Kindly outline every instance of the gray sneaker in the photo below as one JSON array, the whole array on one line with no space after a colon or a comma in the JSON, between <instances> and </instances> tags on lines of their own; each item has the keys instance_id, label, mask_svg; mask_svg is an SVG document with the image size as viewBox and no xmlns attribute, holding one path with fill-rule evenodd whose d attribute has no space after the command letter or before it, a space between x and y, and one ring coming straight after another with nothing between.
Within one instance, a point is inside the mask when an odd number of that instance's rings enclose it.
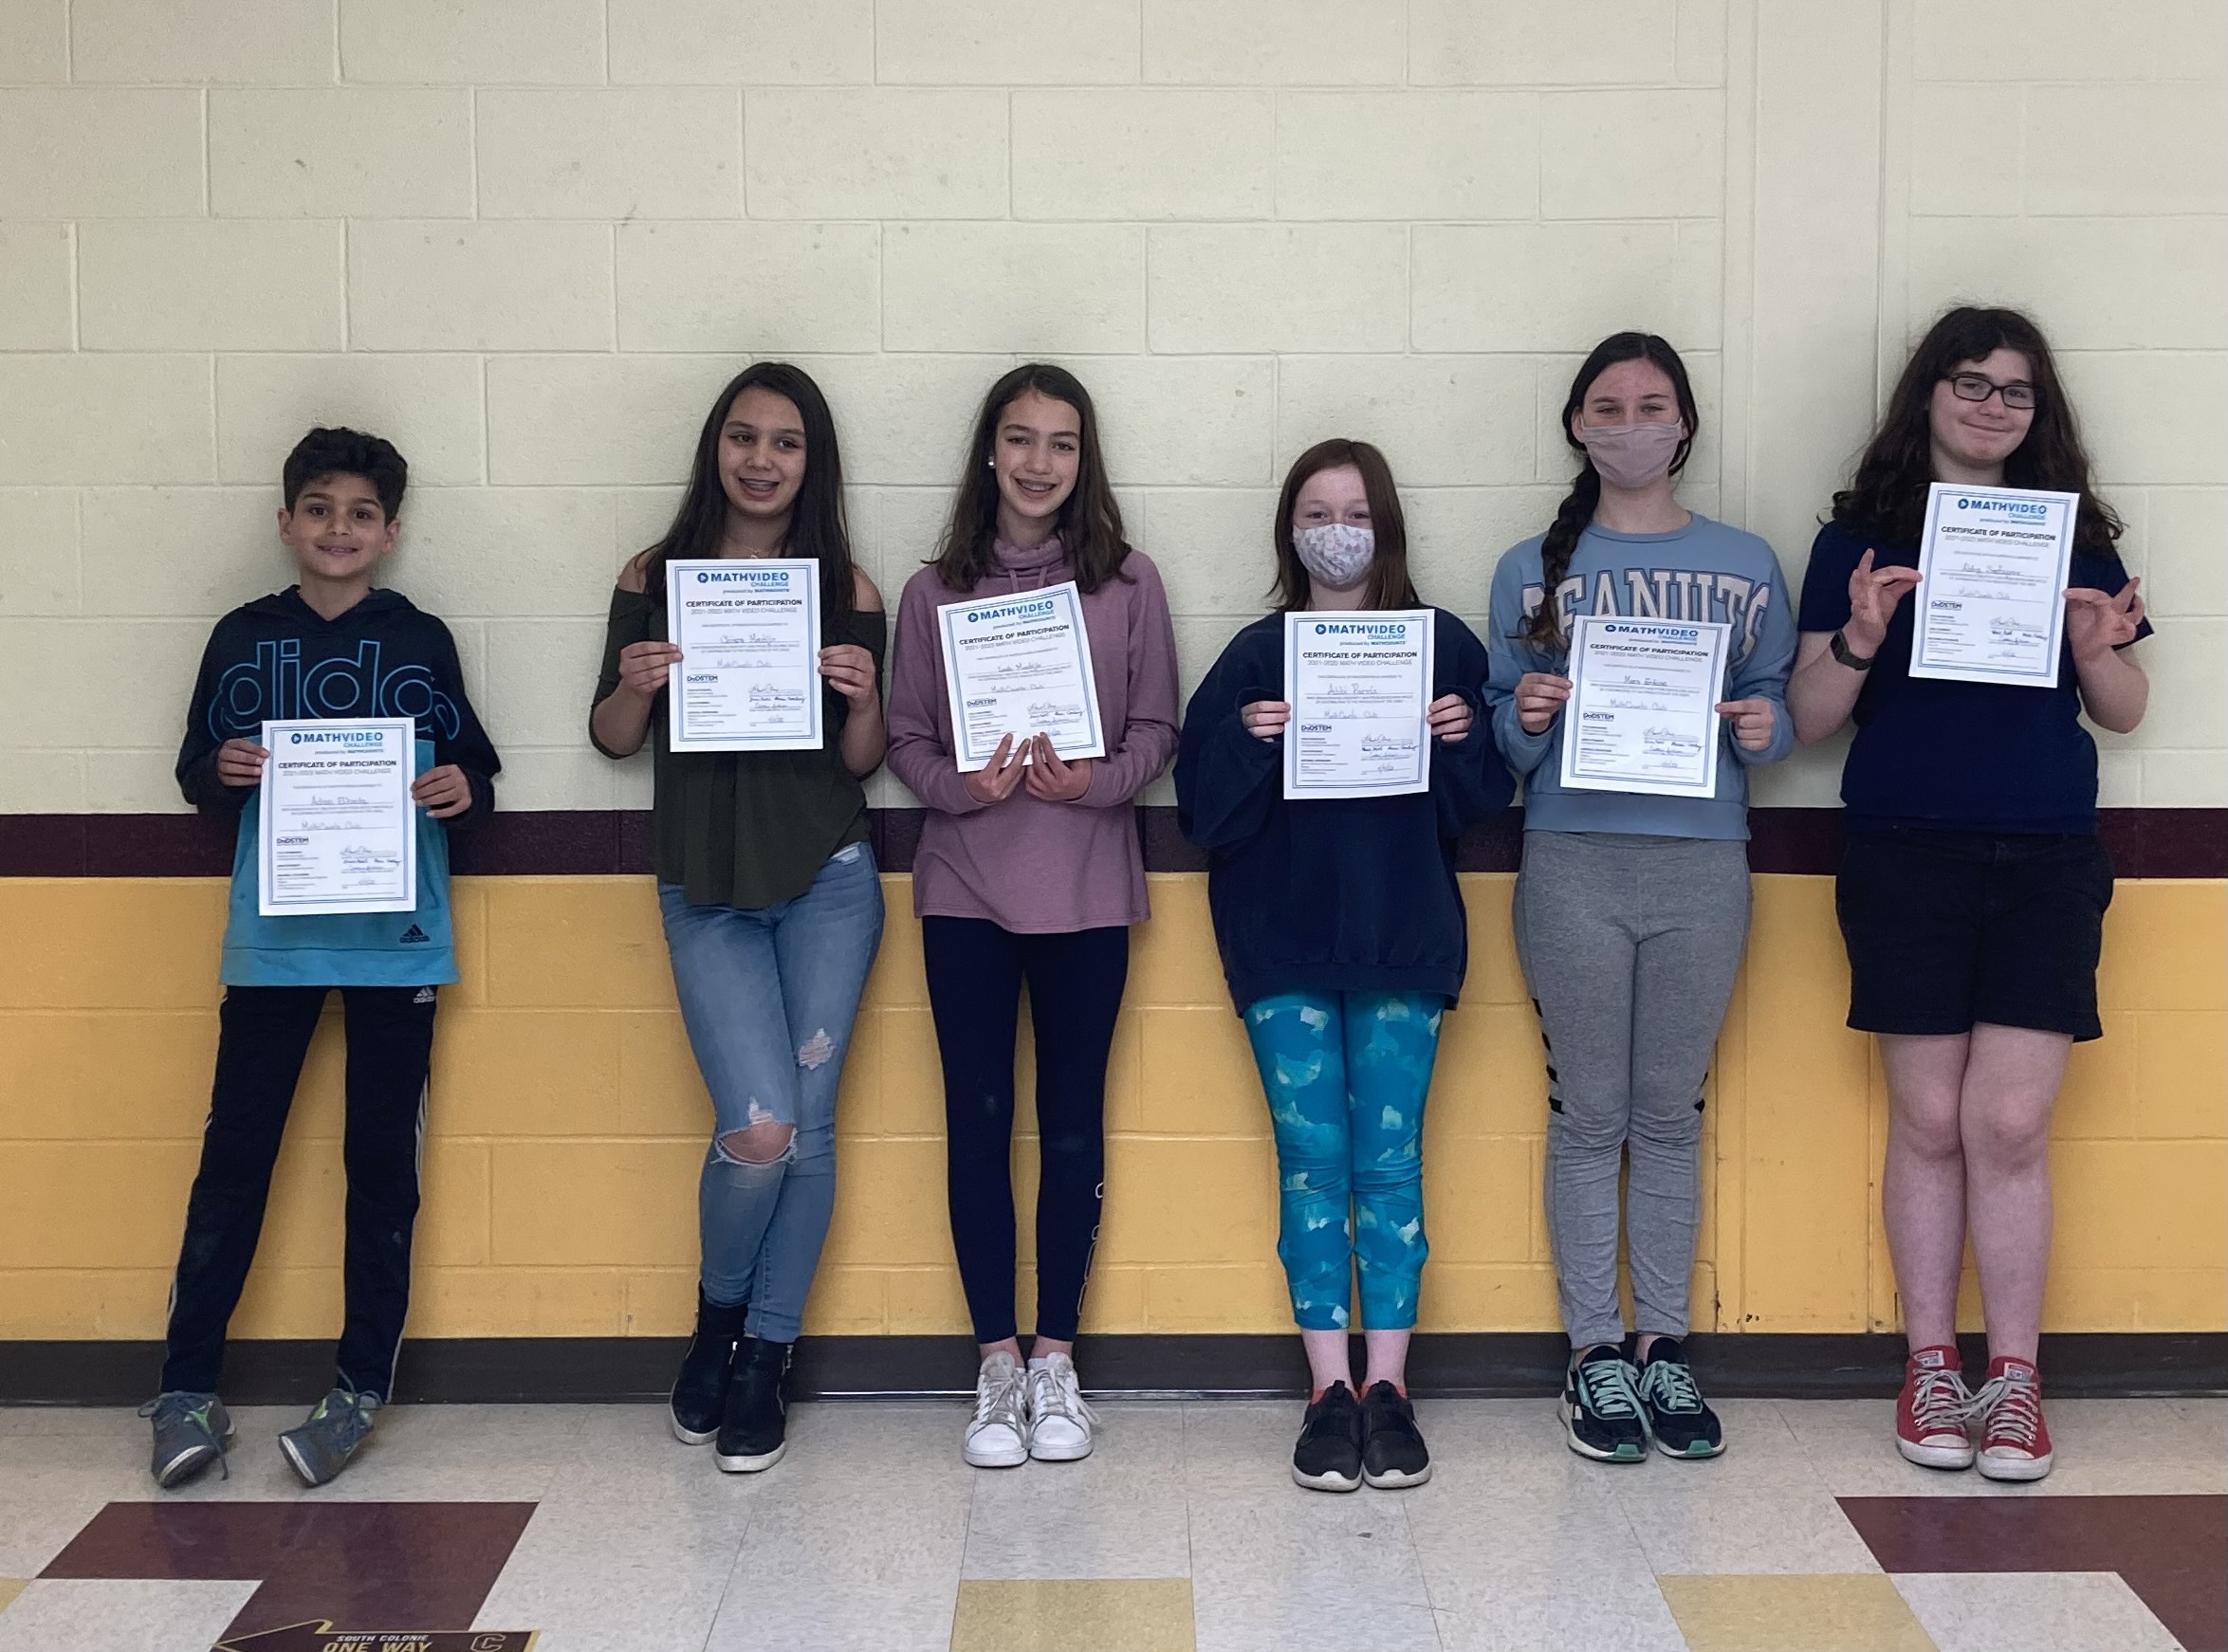
<instances>
[{"instance_id":1,"label":"gray sneaker","mask_svg":"<svg viewBox=\"0 0 2228 1652\"><path fill-rule=\"evenodd\" d=\"M336 1388L318 1404L304 1423L280 1435L280 1445L288 1461L304 1483L314 1487L330 1481L341 1471L372 1430L373 1415L381 1403L377 1395Z\"/></svg>"},{"instance_id":2,"label":"gray sneaker","mask_svg":"<svg viewBox=\"0 0 2228 1652\"><path fill-rule=\"evenodd\" d=\"M224 1452L234 1430L228 1412L215 1394L168 1390L139 1407L138 1416L152 1419L153 1432L151 1473L160 1486L169 1489L192 1479L215 1461L229 1479Z\"/></svg>"}]
</instances>

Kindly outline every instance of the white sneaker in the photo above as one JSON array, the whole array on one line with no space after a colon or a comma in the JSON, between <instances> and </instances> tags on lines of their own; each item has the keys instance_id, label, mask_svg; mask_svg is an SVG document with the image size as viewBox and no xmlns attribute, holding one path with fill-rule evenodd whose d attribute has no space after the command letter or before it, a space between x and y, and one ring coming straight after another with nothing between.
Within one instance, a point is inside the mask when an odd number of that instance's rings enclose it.
<instances>
[{"instance_id":1,"label":"white sneaker","mask_svg":"<svg viewBox=\"0 0 2228 1652\"><path fill-rule=\"evenodd\" d=\"M975 1408L966 1432L962 1455L971 1466L989 1468L1020 1466L1029 1456L1027 1412L1026 1375L1012 1355L1000 1352L984 1361L979 1374Z\"/></svg>"},{"instance_id":2,"label":"white sneaker","mask_svg":"<svg viewBox=\"0 0 2228 1652\"><path fill-rule=\"evenodd\" d=\"M1027 1454L1042 1461L1073 1461L1088 1457L1093 1449L1093 1426L1096 1415L1081 1396L1077 1375L1070 1355L1055 1352L1041 1362L1032 1361L1027 1373L1027 1394L1030 1422Z\"/></svg>"}]
</instances>

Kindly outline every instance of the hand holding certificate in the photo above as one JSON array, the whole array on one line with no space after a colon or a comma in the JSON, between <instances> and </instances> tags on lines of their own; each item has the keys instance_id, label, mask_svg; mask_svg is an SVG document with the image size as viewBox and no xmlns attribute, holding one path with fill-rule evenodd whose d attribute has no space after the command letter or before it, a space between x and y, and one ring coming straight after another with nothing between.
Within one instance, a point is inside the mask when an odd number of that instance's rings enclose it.
<instances>
[{"instance_id":1,"label":"hand holding certificate","mask_svg":"<svg viewBox=\"0 0 2228 1652\"><path fill-rule=\"evenodd\" d=\"M415 762L415 727L411 719L265 722L261 739L268 753L260 780L258 836L258 911L263 916L414 910L416 897L416 811L411 793Z\"/></svg>"},{"instance_id":2,"label":"hand holding certificate","mask_svg":"<svg viewBox=\"0 0 2228 1652\"><path fill-rule=\"evenodd\" d=\"M937 615L957 766L964 775L988 767L1008 735L1018 743L1042 733L1059 759L1103 758L1106 748L1078 586L1071 580L1040 589L939 606Z\"/></svg>"},{"instance_id":3,"label":"hand holding certificate","mask_svg":"<svg viewBox=\"0 0 2228 1652\"><path fill-rule=\"evenodd\" d=\"M669 562L666 569L668 636L683 654L669 675L669 745L674 751L814 750L823 744L821 681L819 669L820 627L819 564L812 559L739 558Z\"/></svg>"},{"instance_id":4,"label":"hand holding certificate","mask_svg":"<svg viewBox=\"0 0 2228 1652\"><path fill-rule=\"evenodd\" d=\"M2065 622L2065 603L2079 494L1971 486L1931 484L1919 558L1920 582L1910 676L2017 686L2053 687L2058 680Z\"/></svg>"},{"instance_id":5,"label":"hand holding certificate","mask_svg":"<svg viewBox=\"0 0 2228 1652\"><path fill-rule=\"evenodd\" d=\"M1559 779L1564 788L1703 798L1715 796L1721 724L1720 700L1730 633L1729 625L1579 616L1571 619L1570 676Z\"/></svg>"},{"instance_id":6,"label":"hand holding certificate","mask_svg":"<svg viewBox=\"0 0 2228 1652\"><path fill-rule=\"evenodd\" d=\"M1284 698L1290 708L1284 733L1282 795L1285 798L1389 797L1424 792L1430 786L1428 709L1433 677L1434 623L1430 610L1390 612L1290 612L1284 615Z\"/></svg>"}]
</instances>

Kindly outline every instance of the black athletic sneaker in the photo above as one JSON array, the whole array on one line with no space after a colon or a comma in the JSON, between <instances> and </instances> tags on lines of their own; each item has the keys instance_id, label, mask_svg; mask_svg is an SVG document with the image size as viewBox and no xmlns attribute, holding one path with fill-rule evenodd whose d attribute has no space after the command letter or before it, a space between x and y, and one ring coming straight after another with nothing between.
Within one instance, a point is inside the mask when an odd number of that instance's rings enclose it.
<instances>
[{"instance_id":1,"label":"black athletic sneaker","mask_svg":"<svg viewBox=\"0 0 2228 1652\"><path fill-rule=\"evenodd\" d=\"M781 1391L793 1345L747 1337L738 1351L715 1449L717 1466L724 1472L755 1473L773 1467L785 1453L785 1404Z\"/></svg>"},{"instance_id":2,"label":"black athletic sneaker","mask_svg":"<svg viewBox=\"0 0 2228 1652\"><path fill-rule=\"evenodd\" d=\"M1656 1449L1676 1458L1704 1459L1718 1456L1725 1449L1721 1422L1702 1397L1679 1339L1657 1335L1638 1367L1636 1389Z\"/></svg>"},{"instance_id":3,"label":"black athletic sneaker","mask_svg":"<svg viewBox=\"0 0 2228 1652\"><path fill-rule=\"evenodd\" d=\"M1413 1406L1406 1395L1389 1381L1380 1381L1368 1389L1361 1403L1363 1441L1362 1461L1364 1480L1372 1488L1390 1489L1419 1485L1430 1478L1431 1465L1427 1448L1415 1421Z\"/></svg>"},{"instance_id":4,"label":"black athletic sneaker","mask_svg":"<svg viewBox=\"0 0 2228 1652\"><path fill-rule=\"evenodd\" d=\"M1292 1470L1294 1480L1302 1487L1330 1492L1350 1492L1360 1487L1363 1476L1363 1413L1348 1385L1336 1382L1307 1406L1301 1430L1294 1451Z\"/></svg>"},{"instance_id":5,"label":"black athletic sneaker","mask_svg":"<svg viewBox=\"0 0 2228 1652\"><path fill-rule=\"evenodd\" d=\"M1561 1419L1571 1451L1602 1461L1639 1462L1647 1457L1648 1435L1631 1368L1616 1345L1600 1345L1572 1361L1567 1370Z\"/></svg>"},{"instance_id":6,"label":"black athletic sneaker","mask_svg":"<svg viewBox=\"0 0 2228 1652\"><path fill-rule=\"evenodd\" d=\"M722 1307L709 1303L699 1288L695 1330L670 1395L670 1424L676 1439L688 1445L709 1443L718 1432L723 1418L736 1348L744 1334L747 1305Z\"/></svg>"}]
</instances>

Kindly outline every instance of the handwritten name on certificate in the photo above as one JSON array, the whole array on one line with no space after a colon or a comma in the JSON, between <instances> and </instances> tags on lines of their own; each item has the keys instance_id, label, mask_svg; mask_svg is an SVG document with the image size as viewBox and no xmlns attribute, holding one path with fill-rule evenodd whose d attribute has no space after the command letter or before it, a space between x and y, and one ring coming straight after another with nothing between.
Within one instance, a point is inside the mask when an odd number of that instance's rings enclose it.
<instances>
[{"instance_id":1,"label":"handwritten name on certificate","mask_svg":"<svg viewBox=\"0 0 2228 1652\"><path fill-rule=\"evenodd\" d=\"M1564 788L1706 798L1715 795L1722 721L1715 707L1720 704L1731 627L1720 622L1691 623L1577 615L1573 619L1569 671L1573 688L1565 708L1559 779Z\"/></svg>"},{"instance_id":2,"label":"handwritten name on certificate","mask_svg":"<svg viewBox=\"0 0 2228 1652\"><path fill-rule=\"evenodd\" d=\"M416 807L409 793L415 776L415 728L413 719L267 721L260 741L268 752L258 794L258 909L261 916L412 911L416 904Z\"/></svg>"},{"instance_id":3,"label":"handwritten name on certificate","mask_svg":"<svg viewBox=\"0 0 2228 1652\"><path fill-rule=\"evenodd\" d=\"M1044 732L1060 759L1104 757L1106 748L1079 592L1073 580L1037 590L940 606L937 615L958 770L974 772L989 765L1002 740L1010 733L1017 743Z\"/></svg>"},{"instance_id":4,"label":"handwritten name on certificate","mask_svg":"<svg viewBox=\"0 0 2228 1652\"><path fill-rule=\"evenodd\" d=\"M1429 786L1429 740L1427 721L1433 673L1434 624L1430 610L1348 613L1295 612L1284 615L1285 673L1284 697L1291 709L1284 741L1282 795L1286 799L1386 797L1425 792Z\"/></svg>"},{"instance_id":5,"label":"handwritten name on certificate","mask_svg":"<svg viewBox=\"0 0 2228 1652\"><path fill-rule=\"evenodd\" d=\"M2069 580L2078 494L1993 487L1931 484L1920 552L1911 676L2018 686L2054 687L2058 679L2065 620L2064 592Z\"/></svg>"},{"instance_id":6,"label":"handwritten name on certificate","mask_svg":"<svg viewBox=\"0 0 2228 1652\"><path fill-rule=\"evenodd\" d=\"M819 563L812 559L746 559L670 561L666 570L668 637L682 650L682 659L669 670L669 746L675 752L811 750L822 745L822 682L818 666L820 639Z\"/></svg>"}]
</instances>

